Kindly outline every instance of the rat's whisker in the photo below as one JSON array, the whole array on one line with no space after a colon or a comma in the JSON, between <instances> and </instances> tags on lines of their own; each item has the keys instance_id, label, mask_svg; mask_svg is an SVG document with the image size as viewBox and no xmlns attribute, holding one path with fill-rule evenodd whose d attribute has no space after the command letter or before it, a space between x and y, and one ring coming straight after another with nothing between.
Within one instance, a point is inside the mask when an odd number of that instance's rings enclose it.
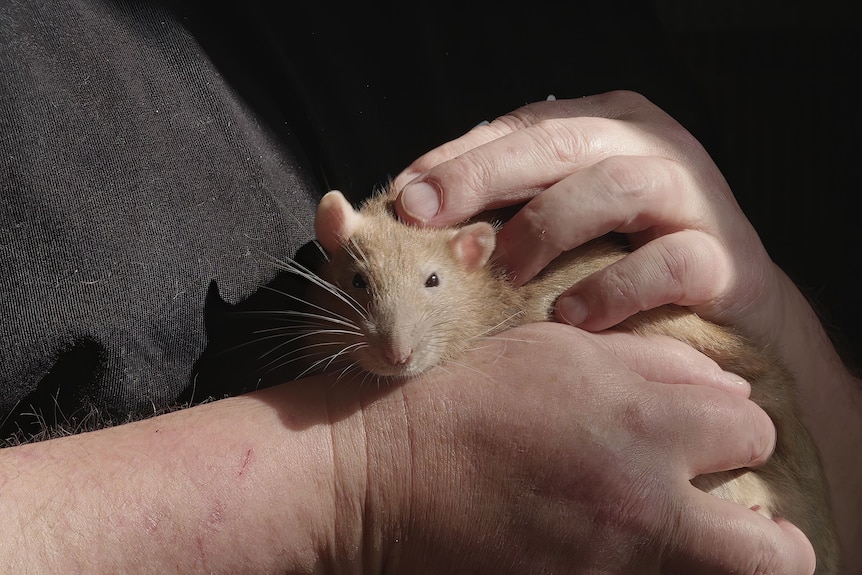
<instances>
[{"instance_id":1,"label":"rat's whisker","mask_svg":"<svg viewBox=\"0 0 862 575\"><path fill-rule=\"evenodd\" d=\"M521 338L516 338L504 336L496 335L487 335L482 339L497 341L532 344L539 343L536 339Z\"/></svg>"},{"instance_id":2,"label":"rat's whisker","mask_svg":"<svg viewBox=\"0 0 862 575\"><path fill-rule=\"evenodd\" d=\"M457 360L451 360L447 363L453 366L456 366L462 369L465 369L478 375L485 379L489 380L493 380L490 375L475 367L467 363Z\"/></svg>"},{"instance_id":3,"label":"rat's whisker","mask_svg":"<svg viewBox=\"0 0 862 575\"><path fill-rule=\"evenodd\" d=\"M258 315L297 323L297 320L303 320L307 322L323 322L339 324L352 327L357 325L348 318L331 311L318 308L328 313L322 314L293 310L247 310L239 313L246 315Z\"/></svg>"},{"instance_id":4,"label":"rat's whisker","mask_svg":"<svg viewBox=\"0 0 862 575\"><path fill-rule=\"evenodd\" d=\"M283 270L294 274L306 280L330 293L342 301L354 310L360 316L364 315L362 307L358 302L343 290L334 284L325 280L318 275L301 264L292 260L289 262L275 259L279 266L280 265ZM277 289L270 286L263 287L288 298L311 306L323 311L328 311L328 310L282 290Z\"/></svg>"}]
</instances>

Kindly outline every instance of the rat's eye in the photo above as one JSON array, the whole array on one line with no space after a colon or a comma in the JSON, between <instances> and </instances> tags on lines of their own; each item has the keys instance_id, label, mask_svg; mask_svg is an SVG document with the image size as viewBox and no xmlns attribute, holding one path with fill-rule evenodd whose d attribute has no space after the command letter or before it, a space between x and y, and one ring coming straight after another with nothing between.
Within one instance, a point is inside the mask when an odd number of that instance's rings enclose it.
<instances>
[{"instance_id":1,"label":"rat's eye","mask_svg":"<svg viewBox=\"0 0 862 575\"><path fill-rule=\"evenodd\" d=\"M425 287L430 288L437 287L439 284L439 279L436 273L432 273L427 279L425 283Z\"/></svg>"},{"instance_id":2,"label":"rat's eye","mask_svg":"<svg viewBox=\"0 0 862 575\"><path fill-rule=\"evenodd\" d=\"M352 287L359 289L367 289L367 283L364 277L360 273L356 273L352 280Z\"/></svg>"}]
</instances>

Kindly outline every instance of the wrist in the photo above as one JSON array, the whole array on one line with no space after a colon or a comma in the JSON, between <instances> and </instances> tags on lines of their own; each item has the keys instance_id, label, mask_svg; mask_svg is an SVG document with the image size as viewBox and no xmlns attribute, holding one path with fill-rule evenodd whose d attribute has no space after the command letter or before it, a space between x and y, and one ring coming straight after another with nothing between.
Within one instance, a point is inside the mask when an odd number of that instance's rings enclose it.
<instances>
[{"instance_id":1,"label":"wrist","mask_svg":"<svg viewBox=\"0 0 862 575\"><path fill-rule=\"evenodd\" d=\"M363 406L364 422L368 439L369 469L369 485L367 505L368 551L367 555L371 560L371 573L383 572L383 565L397 565L402 545L407 537L405 531L410 521L414 455L412 451L413 444L409 422L408 404L403 388L392 390L377 399L369 398Z\"/></svg>"},{"instance_id":2,"label":"wrist","mask_svg":"<svg viewBox=\"0 0 862 575\"><path fill-rule=\"evenodd\" d=\"M457 366L451 370L436 370L420 378L399 383L395 389L374 390L364 394L362 405L362 422L368 447L368 478L364 521L365 573L408 573L414 574L450 572L456 563L466 570L475 569L474 557L460 556L456 548L478 533L494 533L495 525L479 525L474 521L482 516L464 496L471 493L482 493L484 489L475 483L481 475L475 459L464 461L464 452L471 452L470 446L483 427L469 416L474 410L463 407L476 401L475 389L481 382L473 381L465 388L463 374Z\"/></svg>"},{"instance_id":3,"label":"wrist","mask_svg":"<svg viewBox=\"0 0 862 575\"><path fill-rule=\"evenodd\" d=\"M331 533L333 544L329 561L334 573L379 573L396 563L401 543L405 540L404 528L409 522L412 458L407 403L401 390L384 384L380 387L362 385L361 381L347 381L328 391L327 398L331 439L333 488Z\"/></svg>"}]
</instances>

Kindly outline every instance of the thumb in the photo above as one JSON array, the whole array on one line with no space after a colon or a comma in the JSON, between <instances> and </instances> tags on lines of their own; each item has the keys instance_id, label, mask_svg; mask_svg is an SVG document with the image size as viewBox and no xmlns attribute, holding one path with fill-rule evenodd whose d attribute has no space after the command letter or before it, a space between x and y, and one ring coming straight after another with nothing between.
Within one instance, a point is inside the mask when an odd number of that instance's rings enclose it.
<instances>
[{"instance_id":1,"label":"thumb","mask_svg":"<svg viewBox=\"0 0 862 575\"><path fill-rule=\"evenodd\" d=\"M451 157L447 151L434 153L447 159L428 168L401 189L394 207L402 221L419 225L444 226L459 223L483 211L519 204L533 197L566 176L578 165L596 160L586 152L570 157L560 150L572 148L567 139L569 132L561 127L553 130L537 127L526 121L514 125L501 118L473 129L458 146L469 148ZM586 119L581 121L593 125L596 120ZM399 182L405 180L399 175Z\"/></svg>"},{"instance_id":2,"label":"thumb","mask_svg":"<svg viewBox=\"0 0 862 575\"><path fill-rule=\"evenodd\" d=\"M500 195L496 195L482 176L485 171L477 164L475 155L468 153L440 164L407 184L399 193L395 203L395 209L398 216L402 221L416 225L439 227L460 223L490 207L498 207L515 203L523 198L518 197L510 201Z\"/></svg>"},{"instance_id":3,"label":"thumb","mask_svg":"<svg viewBox=\"0 0 862 575\"><path fill-rule=\"evenodd\" d=\"M483 161L484 155L470 152L509 133L510 127L495 120L494 123L482 122L461 137L440 146L423 155L397 176L393 182L393 188L399 191L395 206L398 217L405 222L418 225L445 226L461 222L478 213L487 205L491 199L480 197L486 188L481 168L475 163Z\"/></svg>"},{"instance_id":4,"label":"thumb","mask_svg":"<svg viewBox=\"0 0 862 575\"><path fill-rule=\"evenodd\" d=\"M522 203L536 195L548 186L547 181L537 175L537 170L531 166L518 165L512 158L512 152L507 153L504 149L513 136L507 136L478 147L435 166L407 184L399 193L395 203L396 213L402 221L418 225L439 227L456 224L488 209L495 209ZM523 144L511 144L511 149L518 150L523 148Z\"/></svg>"}]
</instances>

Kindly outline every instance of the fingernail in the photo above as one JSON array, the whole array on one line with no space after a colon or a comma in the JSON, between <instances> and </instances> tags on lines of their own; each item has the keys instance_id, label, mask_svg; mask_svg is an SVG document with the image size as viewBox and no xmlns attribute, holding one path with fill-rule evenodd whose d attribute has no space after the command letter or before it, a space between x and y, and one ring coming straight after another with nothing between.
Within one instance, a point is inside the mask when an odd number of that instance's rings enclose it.
<instances>
[{"instance_id":1,"label":"fingernail","mask_svg":"<svg viewBox=\"0 0 862 575\"><path fill-rule=\"evenodd\" d=\"M561 299L557 304L559 313L564 321L572 325L579 325L589 318L589 309L585 300L579 296L568 296Z\"/></svg>"},{"instance_id":2,"label":"fingernail","mask_svg":"<svg viewBox=\"0 0 862 575\"><path fill-rule=\"evenodd\" d=\"M719 370L717 377L717 385L726 391L746 397L750 395L751 388L749 382L740 376L734 373L722 370Z\"/></svg>"},{"instance_id":3,"label":"fingernail","mask_svg":"<svg viewBox=\"0 0 862 575\"><path fill-rule=\"evenodd\" d=\"M403 191L401 197L402 206L405 212L412 217L426 223L438 213L440 206L440 194L436 187L424 181L420 181L406 186Z\"/></svg>"},{"instance_id":4,"label":"fingernail","mask_svg":"<svg viewBox=\"0 0 862 575\"><path fill-rule=\"evenodd\" d=\"M726 371L723 371L722 374L724 381L741 387L745 387L749 386L749 382L745 379L738 375L734 373Z\"/></svg>"}]
</instances>

